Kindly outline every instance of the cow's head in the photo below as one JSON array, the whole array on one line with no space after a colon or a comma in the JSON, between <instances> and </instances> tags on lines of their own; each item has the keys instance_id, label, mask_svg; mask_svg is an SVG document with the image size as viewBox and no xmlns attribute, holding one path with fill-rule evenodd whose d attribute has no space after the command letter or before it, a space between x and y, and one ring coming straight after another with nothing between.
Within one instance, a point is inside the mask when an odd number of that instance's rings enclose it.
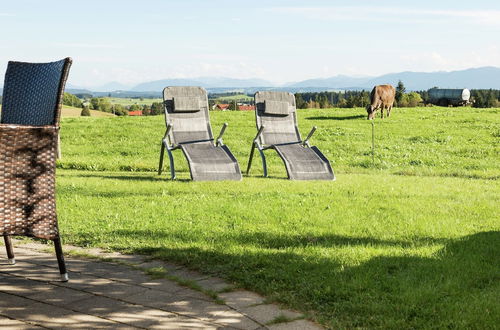
<instances>
[{"instance_id":1,"label":"cow's head","mask_svg":"<svg viewBox=\"0 0 500 330\"><path fill-rule=\"evenodd\" d=\"M367 105L366 108L368 115L367 119L370 120L374 119L375 114L375 110L373 106L371 105Z\"/></svg>"}]
</instances>

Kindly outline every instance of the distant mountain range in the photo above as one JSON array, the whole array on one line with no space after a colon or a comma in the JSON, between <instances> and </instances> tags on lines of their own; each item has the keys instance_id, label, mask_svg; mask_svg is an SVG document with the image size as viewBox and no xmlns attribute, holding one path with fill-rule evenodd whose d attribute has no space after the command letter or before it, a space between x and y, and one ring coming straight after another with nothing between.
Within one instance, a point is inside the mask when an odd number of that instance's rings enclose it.
<instances>
[{"instance_id":1,"label":"distant mountain range","mask_svg":"<svg viewBox=\"0 0 500 330\"><path fill-rule=\"evenodd\" d=\"M99 96L111 94L112 96L147 95L160 96L164 86L201 86L212 92L237 91L247 93L252 93L258 90L284 90L292 92L311 92L329 90L370 90L373 86L381 84L391 84L395 86L401 79L408 90L426 90L433 87L447 88L494 89L500 89L500 68L494 67L481 67L457 71L419 72L407 72L392 73L374 77L355 77L340 75L328 78L311 79L282 85L276 85L268 81L260 79L241 79L221 77L204 77L185 79L168 79L145 82L135 86L125 85L118 82L113 82L93 88L91 90L70 85L66 86L69 93L87 93Z\"/></svg>"},{"instance_id":2,"label":"distant mountain range","mask_svg":"<svg viewBox=\"0 0 500 330\"><path fill-rule=\"evenodd\" d=\"M273 86L272 82L260 79L240 79L221 77L198 77L200 78L182 79L166 79L142 83L132 88L131 91L149 91L162 90L167 86L201 86L205 88L243 88L265 86Z\"/></svg>"},{"instance_id":3,"label":"distant mountain range","mask_svg":"<svg viewBox=\"0 0 500 330\"><path fill-rule=\"evenodd\" d=\"M500 68L492 67L482 67L457 71L446 72L442 71L438 72L405 72L386 74L378 77L358 78L354 78L346 76L339 76L323 79L317 79L307 80L289 85L289 87L323 87L349 89L355 89L364 88L369 89L376 85L383 84L389 84L396 85L400 79L408 90L426 90L433 87L452 88L487 89L491 88L496 89L500 89Z\"/></svg>"},{"instance_id":4,"label":"distant mountain range","mask_svg":"<svg viewBox=\"0 0 500 330\"><path fill-rule=\"evenodd\" d=\"M206 77L187 79L168 79L142 83L132 88L131 91L160 91L166 86L202 86L208 89L221 88L239 88L250 89L253 87L272 87L273 89L292 90L297 91L315 89L371 89L374 85L385 84L397 85L399 80L402 80L408 90L426 90L435 86L443 88L496 89L500 89L500 68L494 67L483 67L456 71L422 72L409 72L411 71L387 74L375 77L353 77L342 75L321 79L311 79L279 86L275 85L268 81L259 79L239 79L219 77L220 78Z\"/></svg>"}]
</instances>

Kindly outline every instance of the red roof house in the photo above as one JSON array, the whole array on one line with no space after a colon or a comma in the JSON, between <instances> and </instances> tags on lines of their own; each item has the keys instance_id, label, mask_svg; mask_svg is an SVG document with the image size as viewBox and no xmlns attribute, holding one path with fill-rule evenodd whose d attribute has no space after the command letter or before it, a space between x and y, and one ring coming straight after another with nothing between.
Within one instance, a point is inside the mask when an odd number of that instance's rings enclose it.
<instances>
[{"instance_id":1,"label":"red roof house","mask_svg":"<svg viewBox=\"0 0 500 330\"><path fill-rule=\"evenodd\" d=\"M247 105L243 104L245 105L238 105L238 110L243 111L250 111L255 110L255 106L253 105Z\"/></svg>"},{"instance_id":2,"label":"red roof house","mask_svg":"<svg viewBox=\"0 0 500 330\"><path fill-rule=\"evenodd\" d=\"M143 115L142 110L137 110L135 111L130 111L128 112L129 116L141 116Z\"/></svg>"},{"instance_id":3,"label":"red roof house","mask_svg":"<svg viewBox=\"0 0 500 330\"><path fill-rule=\"evenodd\" d=\"M228 104L217 104L216 107L217 109L222 110L228 110L228 109L230 105Z\"/></svg>"}]
</instances>

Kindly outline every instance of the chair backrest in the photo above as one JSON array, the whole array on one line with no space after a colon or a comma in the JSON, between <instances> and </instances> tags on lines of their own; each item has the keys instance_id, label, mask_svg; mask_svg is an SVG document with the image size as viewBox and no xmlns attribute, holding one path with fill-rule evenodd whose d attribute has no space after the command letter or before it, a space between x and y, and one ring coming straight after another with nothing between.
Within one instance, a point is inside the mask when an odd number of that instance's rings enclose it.
<instances>
[{"instance_id":1,"label":"chair backrest","mask_svg":"<svg viewBox=\"0 0 500 330\"><path fill-rule=\"evenodd\" d=\"M182 143L187 143L213 140L212 130L210 125L208 101L206 90L200 87L166 87L163 92L165 111L165 120L167 125L172 125L170 136L171 142L175 145Z\"/></svg>"},{"instance_id":2,"label":"chair backrest","mask_svg":"<svg viewBox=\"0 0 500 330\"><path fill-rule=\"evenodd\" d=\"M302 141L301 139L297 124L295 96L291 93L275 91L260 91L254 94L256 109L256 116L257 130L264 125L264 129L260 137L261 144L268 145L291 143Z\"/></svg>"},{"instance_id":3,"label":"chair backrest","mask_svg":"<svg viewBox=\"0 0 500 330\"><path fill-rule=\"evenodd\" d=\"M59 125L61 103L65 85L72 61L71 57L59 61L47 63L33 63L10 61L7 68L3 90L2 107L0 122L6 124L29 125Z\"/></svg>"}]
</instances>

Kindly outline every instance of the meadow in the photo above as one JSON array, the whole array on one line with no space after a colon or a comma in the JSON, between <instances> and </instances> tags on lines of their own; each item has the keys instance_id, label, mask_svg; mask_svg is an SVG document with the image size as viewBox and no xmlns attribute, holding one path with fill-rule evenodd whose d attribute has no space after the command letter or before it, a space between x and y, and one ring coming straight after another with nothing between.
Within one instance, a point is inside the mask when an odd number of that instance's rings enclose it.
<instances>
[{"instance_id":1,"label":"meadow","mask_svg":"<svg viewBox=\"0 0 500 330\"><path fill-rule=\"evenodd\" d=\"M123 106L130 106L135 104L138 105L146 105L150 106L153 102L162 102L164 101L160 98L127 98L109 97L105 97L113 104L119 104Z\"/></svg>"},{"instance_id":2,"label":"meadow","mask_svg":"<svg viewBox=\"0 0 500 330\"><path fill-rule=\"evenodd\" d=\"M389 119L375 121L375 162L371 154L371 126L364 109L345 109L299 110L299 125L303 136L315 125L319 127L311 142L319 147L330 160L338 179L334 182L288 182L281 160L268 150L269 178L263 178L257 154L251 173L240 182L192 182L182 152L174 151L179 180L168 180L168 170L161 177L156 174L160 144L165 128L163 116L99 118L63 118L61 134L63 158L58 163L58 210L62 235L66 243L148 255L186 265L194 269L226 278L237 286L262 293L269 299L304 312L311 318L330 328L493 328L500 324L500 261L498 257L500 244L499 187L500 109L444 108L396 108ZM210 115L215 136L224 122L230 123L224 139L245 171L252 140L256 133L254 112L214 112Z\"/></svg>"}]
</instances>

